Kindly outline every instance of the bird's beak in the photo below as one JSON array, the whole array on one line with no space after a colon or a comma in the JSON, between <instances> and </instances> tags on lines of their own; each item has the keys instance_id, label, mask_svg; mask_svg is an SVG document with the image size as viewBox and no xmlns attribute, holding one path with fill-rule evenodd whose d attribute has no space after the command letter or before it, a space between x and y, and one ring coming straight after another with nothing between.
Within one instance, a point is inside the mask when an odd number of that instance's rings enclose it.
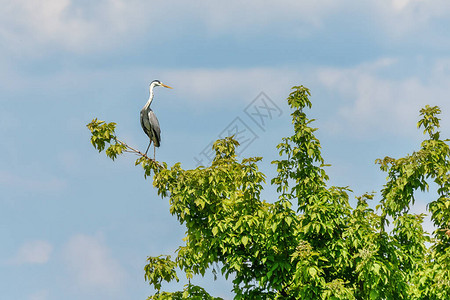
<instances>
[{"instance_id":1,"label":"bird's beak","mask_svg":"<svg viewBox=\"0 0 450 300\"><path fill-rule=\"evenodd\" d=\"M161 86L172 89L174 88L171 87L161 83Z\"/></svg>"}]
</instances>

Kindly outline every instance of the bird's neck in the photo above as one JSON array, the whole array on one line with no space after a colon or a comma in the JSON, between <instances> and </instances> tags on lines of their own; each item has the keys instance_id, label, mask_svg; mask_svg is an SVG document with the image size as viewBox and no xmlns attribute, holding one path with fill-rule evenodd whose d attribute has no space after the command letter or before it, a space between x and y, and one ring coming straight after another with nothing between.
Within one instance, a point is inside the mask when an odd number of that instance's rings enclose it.
<instances>
[{"instance_id":1,"label":"bird's neck","mask_svg":"<svg viewBox=\"0 0 450 300\"><path fill-rule=\"evenodd\" d=\"M143 107L146 109L150 106L153 100L154 93L153 92L153 87L151 87L150 90L149 98L145 106Z\"/></svg>"}]
</instances>

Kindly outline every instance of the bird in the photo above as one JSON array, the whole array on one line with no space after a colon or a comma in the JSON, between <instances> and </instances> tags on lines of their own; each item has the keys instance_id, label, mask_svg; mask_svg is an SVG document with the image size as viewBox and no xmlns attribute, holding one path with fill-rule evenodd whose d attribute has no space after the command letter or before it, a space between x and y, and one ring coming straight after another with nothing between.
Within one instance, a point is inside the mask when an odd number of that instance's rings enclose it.
<instances>
[{"instance_id":1,"label":"bird","mask_svg":"<svg viewBox=\"0 0 450 300\"><path fill-rule=\"evenodd\" d=\"M160 146L161 139L160 135L161 131L158 119L153 111L150 107L153 100L154 94L153 89L157 86L161 86L172 89L172 87L165 85L161 81L157 80L153 80L149 86L149 96L148 100L142 109L140 113L140 120L142 128L146 135L149 137L150 141L145 154L146 155L153 141L154 149L154 161L156 154L156 147Z\"/></svg>"}]
</instances>

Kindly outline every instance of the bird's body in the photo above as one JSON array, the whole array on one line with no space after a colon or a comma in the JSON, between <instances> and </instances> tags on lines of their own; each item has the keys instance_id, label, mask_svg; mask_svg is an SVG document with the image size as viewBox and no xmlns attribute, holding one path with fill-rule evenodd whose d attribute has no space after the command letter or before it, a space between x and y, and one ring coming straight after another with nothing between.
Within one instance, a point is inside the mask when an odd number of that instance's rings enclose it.
<instances>
[{"instance_id":1,"label":"bird's body","mask_svg":"<svg viewBox=\"0 0 450 300\"><path fill-rule=\"evenodd\" d=\"M155 147L159 147L161 139L160 134L161 132L159 122L155 114L151 108L149 107L145 107L141 110L140 117L141 121L141 125L143 129L146 134L150 139L151 142L153 142Z\"/></svg>"},{"instance_id":2,"label":"bird's body","mask_svg":"<svg viewBox=\"0 0 450 300\"><path fill-rule=\"evenodd\" d=\"M154 93L153 92L153 88L156 86L162 86L168 88L172 88L163 84L158 80L155 80L150 83L149 90L150 94L147 102L142 109L140 113L140 120L143 130L149 138L150 142L145 154L147 154L149 148L152 142L153 142L154 147L159 147L161 140L161 131L158 119L153 111L150 107L153 100ZM154 150L154 160L155 158L155 148Z\"/></svg>"}]
</instances>

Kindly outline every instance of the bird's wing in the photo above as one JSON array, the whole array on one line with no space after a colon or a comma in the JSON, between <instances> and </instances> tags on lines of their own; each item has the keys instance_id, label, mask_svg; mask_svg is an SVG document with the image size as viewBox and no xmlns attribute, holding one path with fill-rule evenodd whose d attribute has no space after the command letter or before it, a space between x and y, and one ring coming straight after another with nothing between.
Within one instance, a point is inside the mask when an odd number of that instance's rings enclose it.
<instances>
[{"instance_id":1,"label":"bird's wing","mask_svg":"<svg viewBox=\"0 0 450 300\"><path fill-rule=\"evenodd\" d=\"M160 146L161 137L160 135L161 131L160 127L159 122L154 112L150 109L148 112L148 117L151 129L153 132L155 138L154 142L153 140L155 146L158 147Z\"/></svg>"},{"instance_id":2,"label":"bird's wing","mask_svg":"<svg viewBox=\"0 0 450 300\"><path fill-rule=\"evenodd\" d=\"M141 126L143 130L150 139L151 137L151 129L149 121L148 111L146 109L142 109L140 113L140 120Z\"/></svg>"}]
</instances>

